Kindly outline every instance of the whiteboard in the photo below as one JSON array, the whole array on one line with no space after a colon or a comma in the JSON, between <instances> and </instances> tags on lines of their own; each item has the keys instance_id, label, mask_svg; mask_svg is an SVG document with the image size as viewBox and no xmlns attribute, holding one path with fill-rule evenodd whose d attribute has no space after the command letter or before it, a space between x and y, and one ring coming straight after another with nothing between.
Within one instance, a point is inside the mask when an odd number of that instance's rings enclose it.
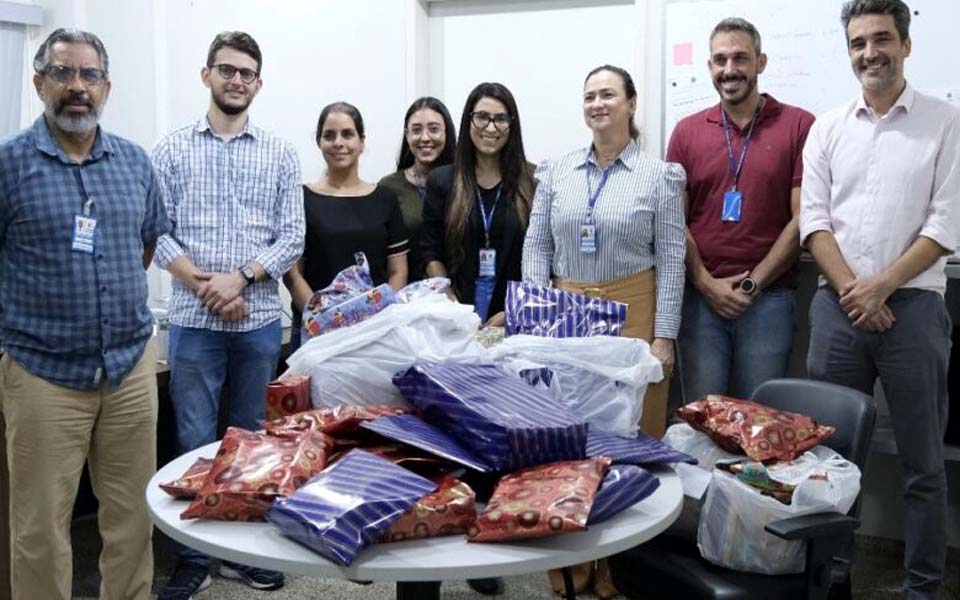
<instances>
[{"instance_id":1,"label":"whiteboard","mask_svg":"<svg viewBox=\"0 0 960 600\"><path fill-rule=\"evenodd\" d=\"M664 9L664 46L663 143L665 147L676 123L683 118L720 102L707 68L710 32L717 23L727 17L740 17L754 23L761 35L763 51L768 57L767 69L759 77L758 87L781 101L818 114L849 101L859 92L859 83L852 71L840 18L841 0L678 0L669 2ZM912 53L905 63L905 77L914 88L960 105L960 55L953 50L956 26L960 21L960 3L956 0L907 0L913 14L911 24Z\"/></svg>"}]
</instances>

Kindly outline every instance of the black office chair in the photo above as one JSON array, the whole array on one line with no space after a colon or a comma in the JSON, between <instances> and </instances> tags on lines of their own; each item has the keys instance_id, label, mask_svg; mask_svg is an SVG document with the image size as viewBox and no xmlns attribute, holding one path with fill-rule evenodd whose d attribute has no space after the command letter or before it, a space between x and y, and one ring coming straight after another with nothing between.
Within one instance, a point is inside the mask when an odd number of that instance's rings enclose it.
<instances>
[{"instance_id":1,"label":"black office chair","mask_svg":"<svg viewBox=\"0 0 960 600\"><path fill-rule=\"evenodd\" d=\"M768 524L765 531L786 540L806 540L806 571L800 574L771 576L733 571L712 564L701 558L696 544L664 534L640 546L611 557L610 566L615 585L626 597L638 599L677 598L704 598L720 600L759 599L823 599L828 597L832 583L838 579L845 592L849 592L849 565L837 557L852 549L853 532L859 525L859 498L848 515L830 512L785 519ZM872 397L847 387L818 381L797 379L777 379L761 385L752 396L753 401L779 409L809 415L819 423L835 427L835 432L823 443L858 466L863 474L870 450L875 422L875 405Z\"/></svg>"}]
</instances>

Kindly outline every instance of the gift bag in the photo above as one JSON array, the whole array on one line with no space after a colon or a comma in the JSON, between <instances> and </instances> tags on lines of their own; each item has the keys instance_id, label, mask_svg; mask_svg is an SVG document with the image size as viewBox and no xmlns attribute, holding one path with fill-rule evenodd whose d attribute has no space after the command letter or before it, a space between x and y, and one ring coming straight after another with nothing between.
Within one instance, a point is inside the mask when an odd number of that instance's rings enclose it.
<instances>
[{"instance_id":1,"label":"gift bag","mask_svg":"<svg viewBox=\"0 0 960 600\"><path fill-rule=\"evenodd\" d=\"M626 318L627 304L579 294L554 288L538 286L523 282L508 281L505 301L506 335L525 334L555 338L574 337L585 337L603 335L619 336Z\"/></svg>"},{"instance_id":2,"label":"gift bag","mask_svg":"<svg viewBox=\"0 0 960 600\"><path fill-rule=\"evenodd\" d=\"M429 424L414 415L401 415L390 417L385 417L363 423L363 427L390 439L399 441L419 449L481 472L488 472L493 470L487 463L461 444L454 438L440 429Z\"/></svg>"},{"instance_id":3,"label":"gift bag","mask_svg":"<svg viewBox=\"0 0 960 600\"><path fill-rule=\"evenodd\" d=\"M588 424L542 391L533 388L491 364L444 363L431 365L416 365L396 375L393 381L408 400L424 413L424 419L455 437L495 470L509 470L561 460L584 459Z\"/></svg>"},{"instance_id":4,"label":"gift bag","mask_svg":"<svg viewBox=\"0 0 960 600\"><path fill-rule=\"evenodd\" d=\"M587 443L587 456L606 456L612 459L614 464L635 464L639 465L648 464L685 463L696 464L696 459L682 452L675 450L660 440L640 432L637 437L626 438L591 429L588 434Z\"/></svg>"},{"instance_id":5,"label":"gift bag","mask_svg":"<svg viewBox=\"0 0 960 600\"><path fill-rule=\"evenodd\" d=\"M546 390L552 397L589 423L592 431L600 430L627 437L636 437L643 407L643 400L648 384L663 380L662 365L652 353L647 342L639 339L604 336L556 339L520 334L508 337L489 350L490 359L508 371L526 379L528 383Z\"/></svg>"},{"instance_id":6,"label":"gift bag","mask_svg":"<svg viewBox=\"0 0 960 600\"><path fill-rule=\"evenodd\" d=\"M267 384L265 417L268 422L287 415L291 415L313 408L310 399L310 380L309 376L284 373L280 378Z\"/></svg>"},{"instance_id":7,"label":"gift bag","mask_svg":"<svg viewBox=\"0 0 960 600\"><path fill-rule=\"evenodd\" d=\"M777 520L821 512L832 511L845 514L850 510L860 490L860 472L856 465L844 459L831 449L820 446L798 468L785 472L787 481L797 481L791 503L787 505L738 480L736 476L718 469L714 469L701 514L697 539L701 554L708 561L731 569L772 575L803 572L805 563L805 542L783 540L765 531L764 526ZM767 472L775 479L776 468Z\"/></svg>"},{"instance_id":8,"label":"gift bag","mask_svg":"<svg viewBox=\"0 0 960 600\"><path fill-rule=\"evenodd\" d=\"M438 487L436 483L383 459L359 449L354 449L287 498L276 501L265 518L285 535L338 564L349 565L362 548L377 541L389 527L417 502Z\"/></svg>"},{"instance_id":9,"label":"gift bag","mask_svg":"<svg viewBox=\"0 0 960 600\"><path fill-rule=\"evenodd\" d=\"M607 520L648 497L658 489L660 484L659 479L647 470L634 465L612 465L607 470L596 494L588 519L588 525L593 525Z\"/></svg>"}]
</instances>

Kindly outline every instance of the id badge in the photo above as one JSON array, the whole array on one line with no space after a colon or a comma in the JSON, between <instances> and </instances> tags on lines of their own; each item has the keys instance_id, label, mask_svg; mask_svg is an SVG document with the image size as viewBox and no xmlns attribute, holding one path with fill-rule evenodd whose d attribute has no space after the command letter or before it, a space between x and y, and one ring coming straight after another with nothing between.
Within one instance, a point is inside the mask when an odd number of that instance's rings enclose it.
<instances>
[{"instance_id":1,"label":"id badge","mask_svg":"<svg viewBox=\"0 0 960 600\"><path fill-rule=\"evenodd\" d=\"M730 222L739 223L741 219L742 195L740 191L736 190L730 190L724 193L721 220L725 222Z\"/></svg>"},{"instance_id":2,"label":"id badge","mask_svg":"<svg viewBox=\"0 0 960 600\"><path fill-rule=\"evenodd\" d=\"M496 269L496 250L491 248L481 248L479 251L479 277L484 278L494 278Z\"/></svg>"},{"instance_id":3,"label":"id badge","mask_svg":"<svg viewBox=\"0 0 960 600\"><path fill-rule=\"evenodd\" d=\"M92 254L94 250L94 240L97 220L93 218L80 215L75 215L75 220L72 238L72 250L74 251Z\"/></svg>"},{"instance_id":4,"label":"id badge","mask_svg":"<svg viewBox=\"0 0 960 600\"><path fill-rule=\"evenodd\" d=\"M481 322L485 322L488 318L489 309L495 285L495 279L491 277L478 277L475 281L476 288L474 302L475 311L481 319Z\"/></svg>"},{"instance_id":5,"label":"id badge","mask_svg":"<svg viewBox=\"0 0 960 600\"><path fill-rule=\"evenodd\" d=\"M597 249L596 238L596 226L592 223L583 223L580 228L580 251L583 253L595 253Z\"/></svg>"}]
</instances>

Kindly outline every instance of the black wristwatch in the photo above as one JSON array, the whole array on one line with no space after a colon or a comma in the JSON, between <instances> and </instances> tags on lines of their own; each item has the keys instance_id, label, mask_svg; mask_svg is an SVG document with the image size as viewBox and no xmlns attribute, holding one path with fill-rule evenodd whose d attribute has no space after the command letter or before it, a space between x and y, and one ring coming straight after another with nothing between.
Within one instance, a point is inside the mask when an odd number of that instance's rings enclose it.
<instances>
[{"instance_id":1,"label":"black wristwatch","mask_svg":"<svg viewBox=\"0 0 960 600\"><path fill-rule=\"evenodd\" d=\"M248 264L240 268L240 272L243 277L248 285L255 283L256 278L256 274L252 267Z\"/></svg>"},{"instance_id":2,"label":"black wristwatch","mask_svg":"<svg viewBox=\"0 0 960 600\"><path fill-rule=\"evenodd\" d=\"M740 291L748 296L752 296L758 291L758 287L756 281L750 277L747 277L740 281L739 286Z\"/></svg>"}]
</instances>

